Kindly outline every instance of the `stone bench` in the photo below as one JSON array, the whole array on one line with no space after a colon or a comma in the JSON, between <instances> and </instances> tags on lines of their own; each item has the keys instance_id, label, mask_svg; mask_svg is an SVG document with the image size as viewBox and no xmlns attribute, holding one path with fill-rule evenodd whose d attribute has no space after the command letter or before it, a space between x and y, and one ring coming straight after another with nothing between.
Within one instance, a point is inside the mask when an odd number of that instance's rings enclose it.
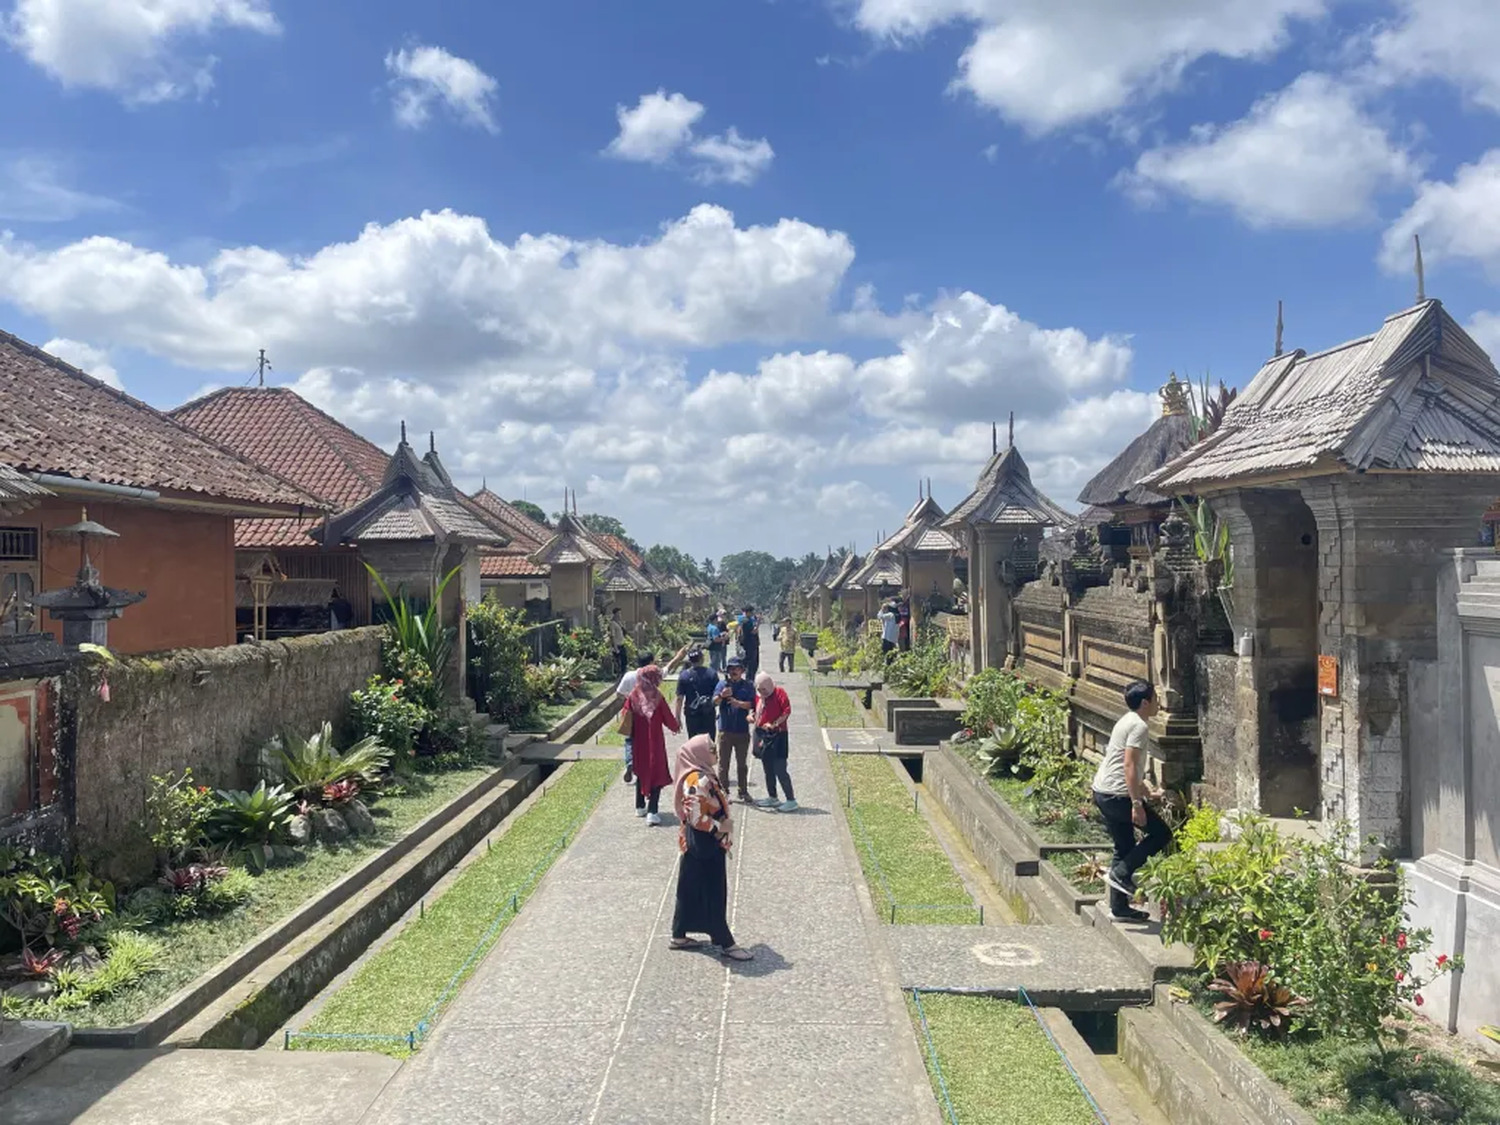
<instances>
[{"instance_id":1,"label":"stone bench","mask_svg":"<svg viewBox=\"0 0 1500 1125\"><path fill-rule=\"evenodd\" d=\"M933 701L931 706L906 707L894 709L892 731L897 746L937 746L943 741L951 738L961 730L964 705L957 701Z\"/></svg>"},{"instance_id":2,"label":"stone bench","mask_svg":"<svg viewBox=\"0 0 1500 1125\"><path fill-rule=\"evenodd\" d=\"M938 700L931 698L917 698L883 697L885 713L885 726L888 731L894 732L896 728L896 711L901 710L935 708L939 705Z\"/></svg>"}]
</instances>

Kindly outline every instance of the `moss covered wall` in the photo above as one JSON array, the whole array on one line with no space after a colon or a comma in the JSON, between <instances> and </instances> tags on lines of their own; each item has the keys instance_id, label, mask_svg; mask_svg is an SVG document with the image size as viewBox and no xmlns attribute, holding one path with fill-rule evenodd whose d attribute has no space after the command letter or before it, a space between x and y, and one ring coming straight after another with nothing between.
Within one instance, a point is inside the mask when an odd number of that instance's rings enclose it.
<instances>
[{"instance_id":1,"label":"moss covered wall","mask_svg":"<svg viewBox=\"0 0 1500 1125\"><path fill-rule=\"evenodd\" d=\"M92 665L69 676L66 687L77 707L75 843L80 853L121 878L144 874L152 862L139 828L151 776L191 767L199 783L218 788L243 788L251 785L258 748L270 737L291 729L309 735L326 719L339 727L346 717L349 694L380 670L381 628L365 628L263 643L178 651L155 658L125 658L112 665ZM98 688L107 679L108 701Z\"/></svg>"}]
</instances>

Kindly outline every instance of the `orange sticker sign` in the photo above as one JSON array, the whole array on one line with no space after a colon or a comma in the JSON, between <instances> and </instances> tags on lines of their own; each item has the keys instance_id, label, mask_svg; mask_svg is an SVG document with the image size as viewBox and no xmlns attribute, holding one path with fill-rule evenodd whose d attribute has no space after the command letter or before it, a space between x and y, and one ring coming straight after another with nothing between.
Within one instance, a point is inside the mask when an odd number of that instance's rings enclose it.
<instances>
[{"instance_id":1,"label":"orange sticker sign","mask_svg":"<svg viewBox=\"0 0 1500 1125\"><path fill-rule=\"evenodd\" d=\"M1338 697L1339 693L1338 681L1339 677L1338 658L1327 654L1320 654L1318 658L1318 670L1317 691L1320 696L1334 698Z\"/></svg>"}]
</instances>

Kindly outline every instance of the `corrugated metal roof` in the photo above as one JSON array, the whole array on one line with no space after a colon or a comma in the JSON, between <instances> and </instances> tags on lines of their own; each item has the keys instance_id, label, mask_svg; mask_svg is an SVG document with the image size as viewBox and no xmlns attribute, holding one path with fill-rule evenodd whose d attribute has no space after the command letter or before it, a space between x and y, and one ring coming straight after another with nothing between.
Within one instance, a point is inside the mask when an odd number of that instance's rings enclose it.
<instances>
[{"instance_id":1,"label":"corrugated metal roof","mask_svg":"<svg viewBox=\"0 0 1500 1125\"><path fill-rule=\"evenodd\" d=\"M1267 475L1332 470L1388 470L1500 473L1500 376L1489 357L1434 299L1389 317L1377 333L1313 355L1296 352L1269 360L1226 413L1221 429L1142 482L1155 488L1178 493Z\"/></svg>"}]
</instances>

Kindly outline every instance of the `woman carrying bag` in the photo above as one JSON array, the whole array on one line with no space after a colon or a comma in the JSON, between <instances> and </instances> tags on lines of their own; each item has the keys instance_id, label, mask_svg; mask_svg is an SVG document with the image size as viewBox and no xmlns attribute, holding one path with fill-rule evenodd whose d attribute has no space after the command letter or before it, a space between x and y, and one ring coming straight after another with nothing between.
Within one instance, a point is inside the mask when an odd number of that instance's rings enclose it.
<instances>
[{"instance_id":1,"label":"woman carrying bag","mask_svg":"<svg viewBox=\"0 0 1500 1125\"><path fill-rule=\"evenodd\" d=\"M658 666L652 665L638 670L636 685L627 698L621 713L620 728L623 734L628 724L631 734L633 766L636 782L636 816L645 817L648 825L655 826L662 824L658 811L660 790L671 783L663 727L678 733L680 726L660 690L662 672Z\"/></svg>"},{"instance_id":2,"label":"woman carrying bag","mask_svg":"<svg viewBox=\"0 0 1500 1125\"><path fill-rule=\"evenodd\" d=\"M754 679L758 700L756 718L755 756L761 759L765 772L768 796L755 803L761 808L775 808L781 812L794 812L799 808L787 767L789 752L788 724L791 712L790 702L785 690L777 687L769 673L762 673ZM785 797L784 801L777 798L778 782Z\"/></svg>"},{"instance_id":3,"label":"woman carrying bag","mask_svg":"<svg viewBox=\"0 0 1500 1125\"><path fill-rule=\"evenodd\" d=\"M727 959L748 962L754 955L736 944L728 925L727 854L732 844L732 825L728 802L715 774L717 759L711 738L702 734L686 742L677 752L674 808L680 824L679 839L680 863L670 948L680 950L701 948L701 942L688 936L692 933L705 933Z\"/></svg>"}]
</instances>

